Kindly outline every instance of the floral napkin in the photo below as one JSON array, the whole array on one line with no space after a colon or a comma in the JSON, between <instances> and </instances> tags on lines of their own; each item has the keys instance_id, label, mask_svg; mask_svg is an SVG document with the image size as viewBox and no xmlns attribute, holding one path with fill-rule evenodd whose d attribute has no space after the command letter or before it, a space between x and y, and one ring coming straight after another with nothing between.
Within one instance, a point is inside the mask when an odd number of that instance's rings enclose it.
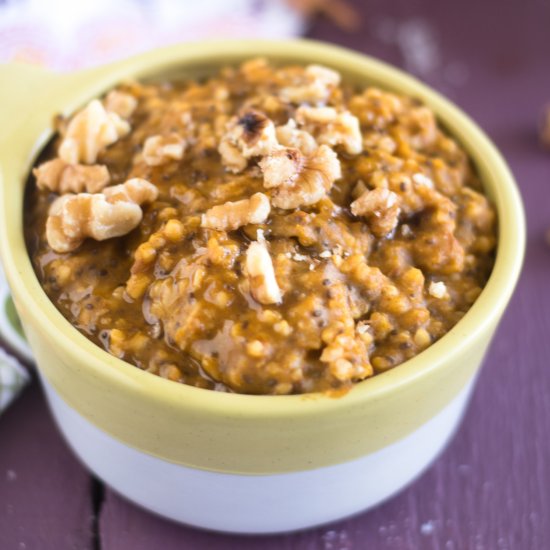
<instances>
[{"instance_id":1,"label":"floral napkin","mask_svg":"<svg viewBox=\"0 0 550 550\"><path fill-rule=\"evenodd\" d=\"M32 355L24 337L8 288L3 272L0 268L0 414L10 404L30 378L26 369L19 360L9 354L2 348L1 343L7 343L22 359L32 360Z\"/></svg>"},{"instance_id":2,"label":"floral napkin","mask_svg":"<svg viewBox=\"0 0 550 550\"><path fill-rule=\"evenodd\" d=\"M0 61L24 61L61 70L72 70L105 63L159 46L209 38L285 38L301 34L305 27L305 18L285 0L204 0L196 2L176 0L95 0L91 2L77 2L70 0L6 0L0 3Z\"/></svg>"},{"instance_id":3,"label":"floral napkin","mask_svg":"<svg viewBox=\"0 0 550 550\"><path fill-rule=\"evenodd\" d=\"M8 354L0 347L0 417L5 408L12 402L22 388L29 381L29 375L25 368L20 364L18 360Z\"/></svg>"}]
</instances>

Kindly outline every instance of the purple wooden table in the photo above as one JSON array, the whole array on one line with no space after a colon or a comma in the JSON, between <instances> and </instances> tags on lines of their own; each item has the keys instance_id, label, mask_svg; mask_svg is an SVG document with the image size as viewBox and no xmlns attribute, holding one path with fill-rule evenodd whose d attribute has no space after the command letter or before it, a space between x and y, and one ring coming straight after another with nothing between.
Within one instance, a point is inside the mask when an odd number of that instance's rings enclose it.
<instances>
[{"instance_id":1,"label":"purple wooden table","mask_svg":"<svg viewBox=\"0 0 550 550\"><path fill-rule=\"evenodd\" d=\"M502 0L459 2L443 0L355 1L364 18L363 28L356 34L341 33L325 21L318 21L310 31L312 37L338 43L408 68L462 106L491 135L508 160L523 192L528 222L528 245L524 271L517 291L491 349L464 422L453 442L429 471L404 492L377 509L336 524L296 534L270 537L238 537L207 533L176 525L140 510L97 482L79 465L55 429L36 382L0 420L0 550L32 550L97 549L107 550L244 549L432 549L541 550L550 548L550 247L544 242L544 232L550 225L550 153L542 150L536 139L536 121L543 104L550 100L550 0Z\"/></svg>"}]
</instances>

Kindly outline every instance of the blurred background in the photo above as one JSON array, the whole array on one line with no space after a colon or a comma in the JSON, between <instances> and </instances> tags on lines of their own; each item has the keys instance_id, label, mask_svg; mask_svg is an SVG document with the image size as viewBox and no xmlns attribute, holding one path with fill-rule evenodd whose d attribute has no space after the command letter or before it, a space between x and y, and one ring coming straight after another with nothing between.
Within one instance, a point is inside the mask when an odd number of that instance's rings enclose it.
<instances>
[{"instance_id":1,"label":"blurred background","mask_svg":"<svg viewBox=\"0 0 550 550\"><path fill-rule=\"evenodd\" d=\"M550 62L550 0L127 0L95 0L91 2L63 0L0 0L0 63L18 61L68 71L99 64L163 45L206 38L243 37L287 38L301 35L342 45L395 64L442 92L466 111L490 135L508 161L521 189L528 221L528 242L524 270L517 290L490 351L470 407L456 438L432 468L408 489L379 508L343 522L302 533L275 537L235 537L197 531L159 519L129 504L92 477L77 462L54 427L34 378L0 419L0 550L91 549L113 550L252 549L350 550L355 549L511 550L550 549L550 286ZM31 365L5 335L0 342L0 366L26 365L33 379ZM0 409L2 402L2 371L0 367ZM20 370L21 384L28 377Z\"/></svg>"}]
</instances>

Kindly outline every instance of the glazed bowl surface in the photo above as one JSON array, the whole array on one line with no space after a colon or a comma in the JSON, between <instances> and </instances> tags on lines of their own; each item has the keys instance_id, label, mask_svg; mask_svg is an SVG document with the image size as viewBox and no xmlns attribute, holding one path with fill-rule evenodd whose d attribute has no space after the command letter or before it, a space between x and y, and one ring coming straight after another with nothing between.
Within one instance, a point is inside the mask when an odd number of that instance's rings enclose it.
<instances>
[{"instance_id":1,"label":"glazed bowl surface","mask_svg":"<svg viewBox=\"0 0 550 550\"><path fill-rule=\"evenodd\" d=\"M422 471L443 447L459 421L486 350L516 284L524 254L525 224L520 196L512 176L500 154L478 126L449 101L410 76L375 59L325 44L297 39L293 41L231 41L176 45L87 71L61 75L23 65L2 65L0 149L0 244L3 264L24 329L32 348L56 418L71 445L87 465L126 496L162 514L203 527L240 532L270 532L294 529L329 521L373 505L397 491ZM348 394L337 398L325 395L257 396L220 393L179 384L157 377L115 358L92 343L67 322L44 293L29 261L23 235L23 191L32 164L52 135L51 122L56 113L69 114L123 79L182 76L201 77L224 65L233 64L254 56L264 56L278 63L320 63L340 71L344 79L362 85L371 84L419 98L435 112L441 124L472 156L485 190L497 208L499 238L495 265L490 279L475 304L450 332L416 357L394 369L357 384ZM213 483L225 487L228 503L237 506L223 521L208 516L208 507L214 506ZM173 507L192 477L194 496L200 493L205 510L174 512ZM285 498L297 502L283 514L280 499L266 498L271 484ZM149 487L138 480L153 470L158 474ZM362 481L357 479L367 462L371 477ZM302 508L320 499L325 503L306 513ZM262 521L261 516L272 513L276 521ZM342 481L355 475L354 483ZM401 457L408 454L409 467Z\"/></svg>"}]
</instances>

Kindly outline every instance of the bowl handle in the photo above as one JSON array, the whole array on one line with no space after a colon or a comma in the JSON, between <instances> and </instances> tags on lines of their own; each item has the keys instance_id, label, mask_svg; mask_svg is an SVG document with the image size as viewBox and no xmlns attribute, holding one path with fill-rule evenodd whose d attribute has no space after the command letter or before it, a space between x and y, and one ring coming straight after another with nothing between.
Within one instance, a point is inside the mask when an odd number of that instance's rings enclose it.
<instances>
[{"instance_id":1,"label":"bowl handle","mask_svg":"<svg viewBox=\"0 0 550 550\"><path fill-rule=\"evenodd\" d=\"M62 76L42 67L19 63L11 63L0 65L0 111L0 142L9 137L15 128L19 126L31 111L36 107L41 104L58 82L62 80Z\"/></svg>"}]
</instances>

